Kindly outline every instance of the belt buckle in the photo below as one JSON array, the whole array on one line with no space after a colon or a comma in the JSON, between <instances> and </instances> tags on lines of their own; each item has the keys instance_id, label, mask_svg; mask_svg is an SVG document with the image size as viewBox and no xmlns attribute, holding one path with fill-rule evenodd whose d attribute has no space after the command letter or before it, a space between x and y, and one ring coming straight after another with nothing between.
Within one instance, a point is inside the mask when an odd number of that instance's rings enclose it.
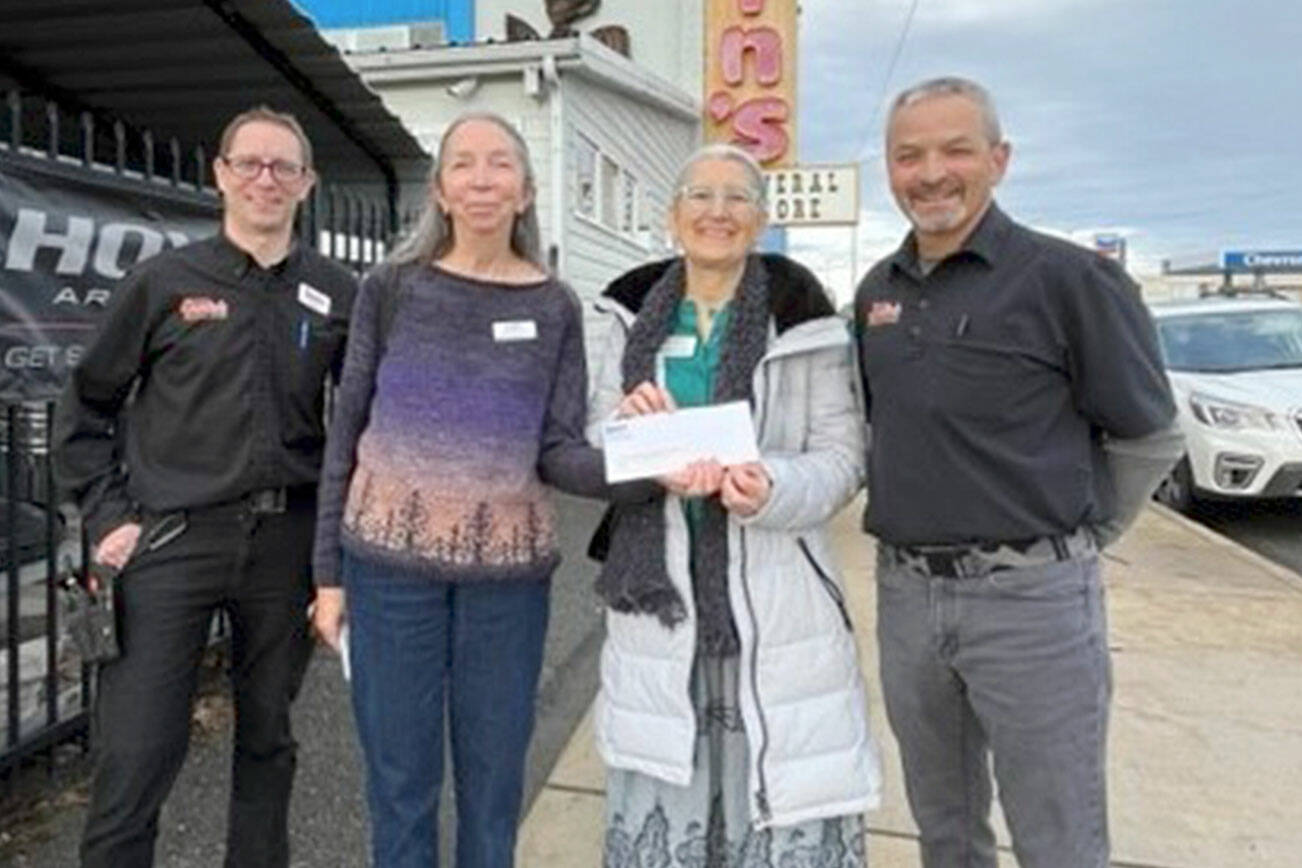
<instances>
[{"instance_id":1,"label":"belt buckle","mask_svg":"<svg viewBox=\"0 0 1302 868\"><path fill-rule=\"evenodd\" d=\"M248 505L250 513L259 514L278 514L286 511L286 488L275 488L259 489L250 493L248 497Z\"/></svg>"},{"instance_id":2,"label":"belt buckle","mask_svg":"<svg viewBox=\"0 0 1302 868\"><path fill-rule=\"evenodd\" d=\"M956 578L962 575L960 560L961 555L954 551L950 550L937 549L923 554L923 560L930 575L942 578Z\"/></svg>"}]
</instances>

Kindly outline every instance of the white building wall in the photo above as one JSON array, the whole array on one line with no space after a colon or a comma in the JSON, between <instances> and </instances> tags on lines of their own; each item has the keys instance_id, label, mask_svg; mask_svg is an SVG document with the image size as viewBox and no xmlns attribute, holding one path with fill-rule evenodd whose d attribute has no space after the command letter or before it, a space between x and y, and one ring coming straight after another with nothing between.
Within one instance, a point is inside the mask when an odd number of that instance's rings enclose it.
<instances>
[{"instance_id":1,"label":"white building wall","mask_svg":"<svg viewBox=\"0 0 1302 868\"><path fill-rule=\"evenodd\" d=\"M575 23L574 29L586 33L606 25L622 25L630 35L631 60L674 84L692 97L699 99L703 86L703 57L704 21L703 0L604 0L596 14ZM475 38L480 41L490 38L500 41L505 38L505 16L510 13L530 24L546 39L553 27L546 15L544 0L475 0Z\"/></svg>"},{"instance_id":2,"label":"white building wall","mask_svg":"<svg viewBox=\"0 0 1302 868\"><path fill-rule=\"evenodd\" d=\"M682 163L697 145L700 125L659 108L629 98L574 75L562 75L564 109L565 249L562 274L586 303L597 297L613 278L638 265L672 254L667 230L667 209L672 196L672 185ZM614 169L620 179L628 176L636 180L635 218L630 232L623 222L623 189L614 198L617 212L614 226L598 201L593 213L587 213L581 201L581 163L595 145L597 163ZM589 348L601 346L603 325L588 304L585 328ZM606 199L605 178L599 179L595 198Z\"/></svg>"},{"instance_id":3,"label":"white building wall","mask_svg":"<svg viewBox=\"0 0 1302 868\"><path fill-rule=\"evenodd\" d=\"M515 46L482 46L456 71L402 64L401 58L363 58L360 73L391 110L433 154L448 123L466 111L493 111L517 126L529 146L537 187L537 208L545 253L556 244L560 277L570 283L585 303L585 333L590 357L605 335L590 304L613 278L633 267L671 254L667 228L667 210L678 169L699 142L699 121L685 96L650 80L622 59L595 45L581 67L561 67L558 79L534 80L534 94L526 92L522 70L531 60L513 69L491 68L496 55L513 53ZM588 197L591 206L599 195L603 207L582 207L580 165L583 153L589 154ZM458 97L448 91L469 70L492 69L479 74L477 87L456 87L468 96ZM597 171L606 176L604 182L596 182Z\"/></svg>"},{"instance_id":4,"label":"white building wall","mask_svg":"<svg viewBox=\"0 0 1302 868\"><path fill-rule=\"evenodd\" d=\"M553 242L551 196L553 173L548 169L551 150L550 111L548 105L525 93L521 74L509 74L494 77L480 76L478 87L469 98L458 98L446 90L454 81L423 81L412 83L367 83L379 94L386 105L431 154L436 154L439 141L448 124L461 114L472 111L489 111L500 115L516 126L526 141L535 173L539 220L544 249Z\"/></svg>"}]
</instances>

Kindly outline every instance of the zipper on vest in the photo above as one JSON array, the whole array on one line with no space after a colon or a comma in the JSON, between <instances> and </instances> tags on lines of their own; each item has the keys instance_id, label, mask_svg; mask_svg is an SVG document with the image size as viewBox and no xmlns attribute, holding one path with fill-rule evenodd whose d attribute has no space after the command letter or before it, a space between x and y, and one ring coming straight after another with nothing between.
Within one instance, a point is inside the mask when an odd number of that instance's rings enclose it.
<instances>
[{"instance_id":1,"label":"zipper on vest","mask_svg":"<svg viewBox=\"0 0 1302 868\"><path fill-rule=\"evenodd\" d=\"M755 798L762 820L767 821L771 815L768 799L766 777L764 771L764 764L769 744L767 725L760 700L757 669L759 640L757 619L748 581L746 527L739 528L741 548L740 568L742 584L752 629L752 639L750 651L750 676L753 696L760 727L760 745L756 755L758 786Z\"/></svg>"},{"instance_id":2,"label":"zipper on vest","mask_svg":"<svg viewBox=\"0 0 1302 868\"><path fill-rule=\"evenodd\" d=\"M813 555L804 537L797 537L796 542L820 580L823 586L835 604L848 631L853 631L853 626L843 594L832 579L822 568Z\"/></svg>"},{"instance_id":3,"label":"zipper on vest","mask_svg":"<svg viewBox=\"0 0 1302 868\"><path fill-rule=\"evenodd\" d=\"M761 388L755 392L755 415L754 424L757 443L762 439L762 433L764 429L765 413L767 406L768 367L769 359L761 359L757 369L761 378Z\"/></svg>"}]
</instances>

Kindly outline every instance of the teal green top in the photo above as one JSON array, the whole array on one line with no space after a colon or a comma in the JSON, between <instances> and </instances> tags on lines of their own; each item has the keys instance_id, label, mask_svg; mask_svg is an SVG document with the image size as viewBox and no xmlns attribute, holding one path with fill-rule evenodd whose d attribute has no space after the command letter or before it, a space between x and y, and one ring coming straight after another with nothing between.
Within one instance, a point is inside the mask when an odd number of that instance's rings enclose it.
<instances>
[{"instance_id":1,"label":"teal green top","mask_svg":"<svg viewBox=\"0 0 1302 868\"><path fill-rule=\"evenodd\" d=\"M679 303L671 335L680 338L694 338L694 352L690 355L666 355L664 359L665 387L679 407L703 406L713 402L715 382L722 351L722 345L731 316L732 302L728 302L716 313L711 324L710 333L704 341L700 340L697 325L697 308L694 302L685 297ZM691 498L683 501L689 532L689 540L694 542L697 530L703 517L704 498Z\"/></svg>"}]
</instances>

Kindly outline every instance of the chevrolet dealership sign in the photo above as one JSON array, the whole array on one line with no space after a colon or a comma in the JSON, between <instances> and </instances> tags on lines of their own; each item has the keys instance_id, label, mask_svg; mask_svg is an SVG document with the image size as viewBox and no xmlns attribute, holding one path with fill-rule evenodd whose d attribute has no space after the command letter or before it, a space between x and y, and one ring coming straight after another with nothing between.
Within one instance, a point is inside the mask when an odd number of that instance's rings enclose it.
<instances>
[{"instance_id":1,"label":"chevrolet dealership sign","mask_svg":"<svg viewBox=\"0 0 1302 868\"><path fill-rule=\"evenodd\" d=\"M1224 271L1302 272L1302 250L1260 250L1236 251L1228 250L1221 253L1221 266Z\"/></svg>"}]
</instances>

